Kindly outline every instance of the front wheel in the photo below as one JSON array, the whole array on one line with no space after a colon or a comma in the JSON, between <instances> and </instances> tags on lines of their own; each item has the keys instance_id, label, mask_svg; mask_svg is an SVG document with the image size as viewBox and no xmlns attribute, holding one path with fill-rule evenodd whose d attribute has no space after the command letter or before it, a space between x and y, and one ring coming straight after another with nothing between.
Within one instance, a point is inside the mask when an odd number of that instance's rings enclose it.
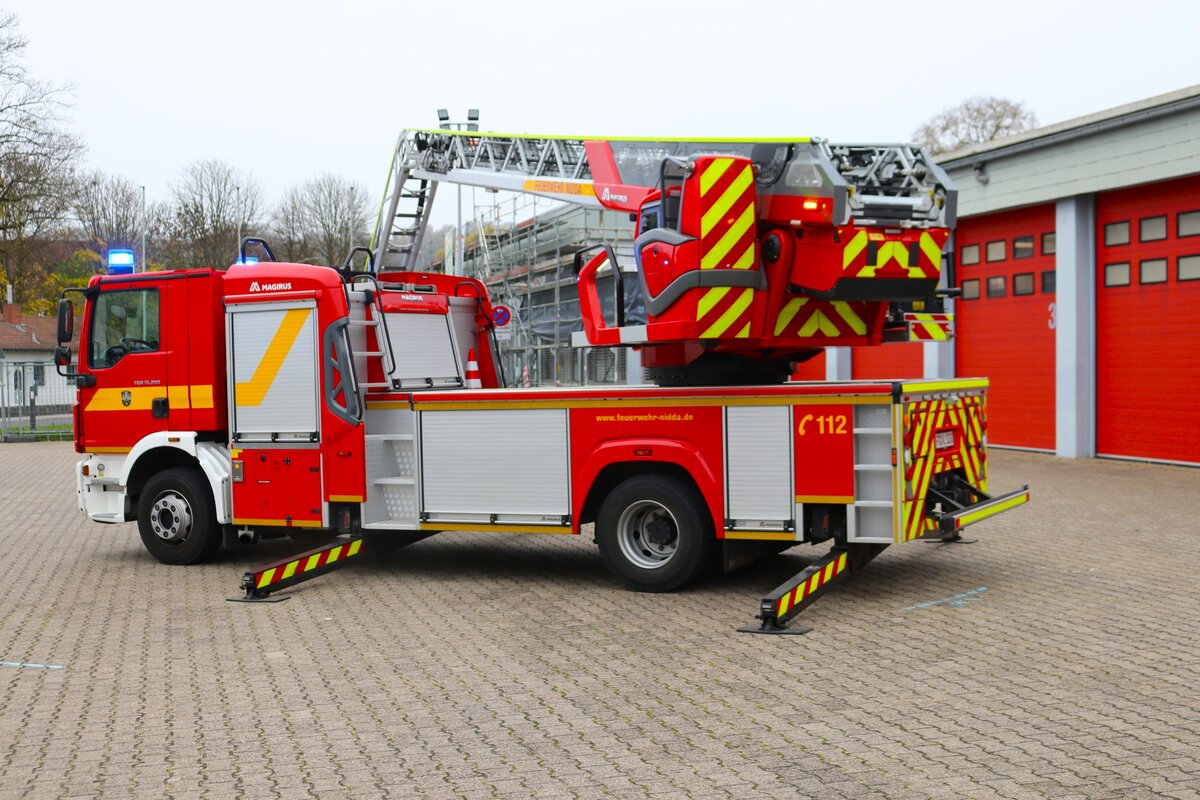
<instances>
[{"instance_id":1,"label":"front wheel","mask_svg":"<svg viewBox=\"0 0 1200 800\"><path fill-rule=\"evenodd\" d=\"M704 499L694 487L680 479L664 475L643 475L628 479L615 487L602 504L596 519L597 541L602 559L609 570L625 585L637 591L654 592L671 591L693 580L708 568L716 546L712 524Z\"/></svg>"},{"instance_id":2,"label":"front wheel","mask_svg":"<svg viewBox=\"0 0 1200 800\"><path fill-rule=\"evenodd\" d=\"M145 485L140 495L138 507L138 525L141 538L147 550L158 560L166 564L183 565L199 563L211 557L220 546L222 538L209 485L200 472L194 469L169 469L153 476Z\"/></svg>"}]
</instances>

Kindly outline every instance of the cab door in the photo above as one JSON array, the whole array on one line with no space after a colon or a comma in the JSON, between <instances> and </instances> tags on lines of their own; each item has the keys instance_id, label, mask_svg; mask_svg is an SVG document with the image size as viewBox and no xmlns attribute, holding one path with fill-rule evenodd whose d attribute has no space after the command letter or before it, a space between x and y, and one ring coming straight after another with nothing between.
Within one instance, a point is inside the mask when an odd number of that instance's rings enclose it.
<instances>
[{"instance_id":1,"label":"cab door","mask_svg":"<svg viewBox=\"0 0 1200 800\"><path fill-rule=\"evenodd\" d=\"M84 351L80 355L79 373L94 377L94 384L85 376L79 390L83 452L127 452L144 436L167 429L168 403L166 330L160 311L165 305L169 282L164 279L144 279L140 277L98 284L89 298Z\"/></svg>"}]
</instances>

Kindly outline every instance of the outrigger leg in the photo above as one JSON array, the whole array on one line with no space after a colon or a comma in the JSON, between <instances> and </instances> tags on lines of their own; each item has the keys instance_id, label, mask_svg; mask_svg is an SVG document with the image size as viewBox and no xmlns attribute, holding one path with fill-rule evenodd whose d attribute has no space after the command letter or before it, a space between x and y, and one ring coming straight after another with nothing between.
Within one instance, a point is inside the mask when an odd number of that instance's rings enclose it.
<instances>
[{"instance_id":1,"label":"outrigger leg","mask_svg":"<svg viewBox=\"0 0 1200 800\"><path fill-rule=\"evenodd\" d=\"M787 627L787 622L822 595L824 591L853 572L859 570L886 548L888 544L842 544L835 546L821 559L782 584L761 600L758 617L761 621L760 627L739 627L738 632L780 635L801 635L811 631L809 627Z\"/></svg>"},{"instance_id":2,"label":"outrigger leg","mask_svg":"<svg viewBox=\"0 0 1200 800\"><path fill-rule=\"evenodd\" d=\"M341 541L262 566L244 573L240 586L245 592L244 596L227 598L235 602L282 602L289 597L269 597L275 592L315 578L344 566L363 552L363 537L355 537L347 541Z\"/></svg>"}]
</instances>

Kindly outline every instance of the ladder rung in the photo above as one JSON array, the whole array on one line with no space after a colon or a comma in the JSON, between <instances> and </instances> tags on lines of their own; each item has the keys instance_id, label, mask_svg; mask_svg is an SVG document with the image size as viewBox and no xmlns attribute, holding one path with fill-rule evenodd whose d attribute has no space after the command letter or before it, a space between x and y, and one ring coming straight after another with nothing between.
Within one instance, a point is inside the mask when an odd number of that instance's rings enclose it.
<instances>
[{"instance_id":1,"label":"ladder rung","mask_svg":"<svg viewBox=\"0 0 1200 800\"><path fill-rule=\"evenodd\" d=\"M367 327L378 327L379 323L379 318L371 318L373 319L359 320L353 319L349 320L349 324Z\"/></svg>"},{"instance_id":2,"label":"ladder rung","mask_svg":"<svg viewBox=\"0 0 1200 800\"><path fill-rule=\"evenodd\" d=\"M366 351L355 354L357 355L369 357L381 357L385 355L385 351Z\"/></svg>"}]
</instances>

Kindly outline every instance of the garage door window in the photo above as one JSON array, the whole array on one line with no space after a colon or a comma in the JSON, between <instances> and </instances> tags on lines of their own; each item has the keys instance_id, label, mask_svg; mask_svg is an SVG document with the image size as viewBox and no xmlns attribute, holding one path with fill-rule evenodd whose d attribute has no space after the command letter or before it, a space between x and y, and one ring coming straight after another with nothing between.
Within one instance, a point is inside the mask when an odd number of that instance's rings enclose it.
<instances>
[{"instance_id":1,"label":"garage door window","mask_svg":"<svg viewBox=\"0 0 1200 800\"><path fill-rule=\"evenodd\" d=\"M1167 239L1167 220L1166 215L1141 219L1139 222L1139 240L1142 242L1161 241Z\"/></svg>"},{"instance_id":2,"label":"garage door window","mask_svg":"<svg viewBox=\"0 0 1200 800\"><path fill-rule=\"evenodd\" d=\"M987 242L986 249L986 261L993 262L1003 261L1006 257L1006 240Z\"/></svg>"},{"instance_id":3,"label":"garage door window","mask_svg":"<svg viewBox=\"0 0 1200 800\"><path fill-rule=\"evenodd\" d=\"M1109 264L1105 266L1104 283L1105 287L1117 287L1128 286L1130 283L1130 264L1126 262L1120 263Z\"/></svg>"},{"instance_id":4,"label":"garage door window","mask_svg":"<svg viewBox=\"0 0 1200 800\"><path fill-rule=\"evenodd\" d=\"M1165 283L1167 279L1167 258L1141 261L1139 267L1139 282L1144 285L1149 284Z\"/></svg>"},{"instance_id":5,"label":"garage door window","mask_svg":"<svg viewBox=\"0 0 1200 800\"><path fill-rule=\"evenodd\" d=\"M1017 274L1013 278L1013 296L1019 296L1034 295L1035 282L1034 273Z\"/></svg>"},{"instance_id":6,"label":"garage door window","mask_svg":"<svg viewBox=\"0 0 1200 800\"><path fill-rule=\"evenodd\" d=\"M1181 256L1178 260L1178 271L1177 276L1179 281L1183 281L1200 280L1200 255L1189 255L1187 256Z\"/></svg>"},{"instance_id":7,"label":"garage door window","mask_svg":"<svg viewBox=\"0 0 1200 800\"><path fill-rule=\"evenodd\" d=\"M1178 226L1177 235L1181 237L1200 236L1200 210L1196 211L1181 212L1178 216L1177 220Z\"/></svg>"},{"instance_id":8,"label":"garage door window","mask_svg":"<svg viewBox=\"0 0 1200 800\"><path fill-rule=\"evenodd\" d=\"M1128 244L1130 240L1130 225L1128 221L1112 223L1104 225L1104 242L1105 246L1112 246Z\"/></svg>"},{"instance_id":9,"label":"garage door window","mask_svg":"<svg viewBox=\"0 0 1200 800\"><path fill-rule=\"evenodd\" d=\"M1035 255L1034 244L1034 236L1026 236L1024 237L1018 237L1013 239L1013 259L1021 259L1031 258Z\"/></svg>"},{"instance_id":10,"label":"garage door window","mask_svg":"<svg viewBox=\"0 0 1200 800\"><path fill-rule=\"evenodd\" d=\"M1056 232L1042 233L1041 240L1041 251L1042 255L1052 255L1056 253Z\"/></svg>"},{"instance_id":11,"label":"garage door window","mask_svg":"<svg viewBox=\"0 0 1200 800\"><path fill-rule=\"evenodd\" d=\"M962 265L974 265L980 263L980 250L978 244L967 245L962 247L960 252L961 262Z\"/></svg>"},{"instance_id":12,"label":"garage door window","mask_svg":"<svg viewBox=\"0 0 1200 800\"><path fill-rule=\"evenodd\" d=\"M1041 290L1042 294L1054 294L1056 287L1056 272L1052 270L1041 272Z\"/></svg>"},{"instance_id":13,"label":"garage door window","mask_svg":"<svg viewBox=\"0 0 1200 800\"><path fill-rule=\"evenodd\" d=\"M1002 298L1006 296L1007 292L1005 276L995 276L987 279L987 298Z\"/></svg>"},{"instance_id":14,"label":"garage door window","mask_svg":"<svg viewBox=\"0 0 1200 800\"><path fill-rule=\"evenodd\" d=\"M963 300L975 300L979 298L980 294L980 281L977 279L971 279L969 280L964 280L961 285L962 292L961 296Z\"/></svg>"}]
</instances>

